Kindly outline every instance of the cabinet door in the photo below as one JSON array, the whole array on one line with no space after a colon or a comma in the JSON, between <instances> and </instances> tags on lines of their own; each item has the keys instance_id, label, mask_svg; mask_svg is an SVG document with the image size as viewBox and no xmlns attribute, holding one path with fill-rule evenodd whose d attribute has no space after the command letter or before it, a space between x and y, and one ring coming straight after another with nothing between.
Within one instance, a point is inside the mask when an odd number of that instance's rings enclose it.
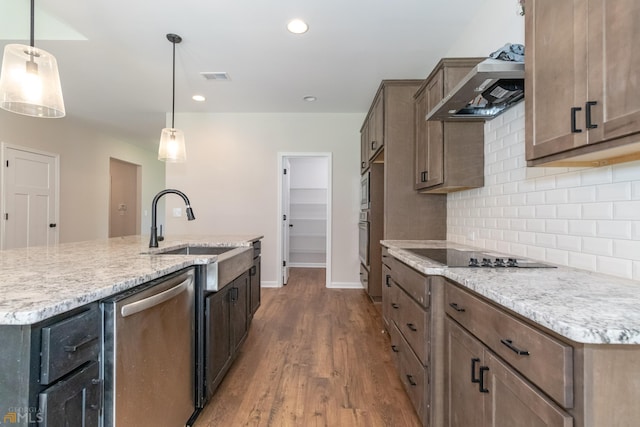
<instances>
[{"instance_id":1,"label":"cabinet door","mask_svg":"<svg viewBox=\"0 0 640 427\"><path fill-rule=\"evenodd\" d=\"M480 366L482 366L483 348L482 344L461 328L453 321L447 318L446 323L447 368L446 379L447 394L446 399L448 421L446 425L450 427L483 427L484 411L483 405L484 393L480 392L479 374ZM510 427L521 424L514 424Z\"/></svg>"},{"instance_id":2,"label":"cabinet door","mask_svg":"<svg viewBox=\"0 0 640 427\"><path fill-rule=\"evenodd\" d=\"M429 187L443 183L444 179L444 142L443 123L440 121L426 121L426 128L427 152L426 154L427 164L427 168L425 180L425 187ZM444 70L440 69L433 77L426 89L427 112L432 110L444 97Z\"/></svg>"},{"instance_id":3,"label":"cabinet door","mask_svg":"<svg viewBox=\"0 0 640 427\"><path fill-rule=\"evenodd\" d=\"M414 104L415 112L415 190L423 189L426 185L427 164L428 160L427 143L427 122L425 119L427 112L427 105L426 92L422 91L417 96Z\"/></svg>"},{"instance_id":4,"label":"cabinet door","mask_svg":"<svg viewBox=\"0 0 640 427\"><path fill-rule=\"evenodd\" d=\"M248 297L249 273L246 272L236 279L235 279L230 290L231 296L231 320L232 348L234 352L244 339L248 331Z\"/></svg>"},{"instance_id":5,"label":"cabinet door","mask_svg":"<svg viewBox=\"0 0 640 427\"><path fill-rule=\"evenodd\" d=\"M215 388L222 378L221 374L231 356L230 323L230 293L225 287L222 291L212 294L206 298L205 309L206 359L205 378L208 397L211 396L215 390Z\"/></svg>"},{"instance_id":6,"label":"cabinet door","mask_svg":"<svg viewBox=\"0 0 640 427\"><path fill-rule=\"evenodd\" d=\"M34 418L32 422L40 421L38 425L42 427L61 427L74 426L95 427L99 426L99 413L101 405L101 384L98 363L93 361L89 365L42 392L39 396L39 407L38 420Z\"/></svg>"},{"instance_id":7,"label":"cabinet door","mask_svg":"<svg viewBox=\"0 0 640 427\"><path fill-rule=\"evenodd\" d=\"M587 134L584 110L587 92L587 2L583 0L527 0L525 19L526 60L525 64L526 152L527 161L558 153L587 143ZM572 116L575 117L575 131L572 131Z\"/></svg>"},{"instance_id":8,"label":"cabinet door","mask_svg":"<svg viewBox=\"0 0 640 427\"><path fill-rule=\"evenodd\" d=\"M529 426L544 427L573 427L573 418L545 396L529 383L490 352L485 349L485 359L486 365L482 369L489 368L484 373L484 382L488 392L484 394L485 398L485 425L495 427Z\"/></svg>"},{"instance_id":9,"label":"cabinet door","mask_svg":"<svg viewBox=\"0 0 640 427\"><path fill-rule=\"evenodd\" d=\"M369 165L369 144L368 129L368 125L366 122L362 129L361 134L361 174L368 169Z\"/></svg>"},{"instance_id":10,"label":"cabinet door","mask_svg":"<svg viewBox=\"0 0 640 427\"><path fill-rule=\"evenodd\" d=\"M588 130L590 143L613 139L640 132L640 52L634 48L640 41L640 2L636 0L589 0L589 23L588 36L589 46L589 92L586 101L597 102L592 106L583 105L591 110L592 123L597 127Z\"/></svg>"},{"instance_id":11,"label":"cabinet door","mask_svg":"<svg viewBox=\"0 0 640 427\"><path fill-rule=\"evenodd\" d=\"M252 268L250 272L250 311L252 317L259 307L261 302L261 258L257 256L254 260Z\"/></svg>"},{"instance_id":12,"label":"cabinet door","mask_svg":"<svg viewBox=\"0 0 640 427\"><path fill-rule=\"evenodd\" d=\"M384 104L383 100L385 92L381 91L376 98L369 118L368 135L370 143L369 144L369 158L373 159L374 155L384 146Z\"/></svg>"}]
</instances>

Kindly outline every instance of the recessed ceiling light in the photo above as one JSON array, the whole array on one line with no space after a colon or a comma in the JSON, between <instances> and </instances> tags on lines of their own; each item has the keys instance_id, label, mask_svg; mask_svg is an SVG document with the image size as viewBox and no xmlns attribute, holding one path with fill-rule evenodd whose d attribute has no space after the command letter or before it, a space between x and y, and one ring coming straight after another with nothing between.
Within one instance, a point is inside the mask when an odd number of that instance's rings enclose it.
<instances>
[{"instance_id":1,"label":"recessed ceiling light","mask_svg":"<svg viewBox=\"0 0 640 427\"><path fill-rule=\"evenodd\" d=\"M303 100L309 102L313 102L317 100L317 97L313 96L307 96L303 97Z\"/></svg>"},{"instance_id":2,"label":"recessed ceiling light","mask_svg":"<svg viewBox=\"0 0 640 427\"><path fill-rule=\"evenodd\" d=\"M287 26L288 31L295 34L302 34L307 32L309 28L307 23L300 19L295 19L291 21L290 21Z\"/></svg>"},{"instance_id":3,"label":"recessed ceiling light","mask_svg":"<svg viewBox=\"0 0 640 427\"><path fill-rule=\"evenodd\" d=\"M206 100L206 98L202 95L193 95L192 98L195 101L202 102Z\"/></svg>"}]
</instances>

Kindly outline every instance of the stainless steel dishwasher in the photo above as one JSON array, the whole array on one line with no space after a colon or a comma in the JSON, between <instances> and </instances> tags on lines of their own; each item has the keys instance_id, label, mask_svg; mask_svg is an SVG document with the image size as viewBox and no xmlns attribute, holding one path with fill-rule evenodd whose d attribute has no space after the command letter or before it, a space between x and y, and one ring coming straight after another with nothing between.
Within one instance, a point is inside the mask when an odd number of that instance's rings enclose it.
<instances>
[{"instance_id":1,"label":"stainless steel dishwasher","mask_svg":"<svg viewBox=\"0 0 640 427\"><path fill-rule=\"evenodd\" d=\"M195 344L195 289L194 270L190 268L148 283L103 301L104 325L104 375L105 379L104 400L104 427L171 427L184 426L194 412Z\"/></svg>"}]
</instances>

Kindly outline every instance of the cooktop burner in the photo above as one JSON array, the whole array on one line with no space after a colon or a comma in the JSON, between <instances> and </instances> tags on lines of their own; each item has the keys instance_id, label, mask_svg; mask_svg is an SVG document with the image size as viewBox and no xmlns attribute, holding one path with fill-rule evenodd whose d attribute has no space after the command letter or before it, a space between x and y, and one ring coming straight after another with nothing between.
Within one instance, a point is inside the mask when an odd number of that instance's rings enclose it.
<instances>
[{"instance_id":1,"label":"cooktop burner","mask_svg":"<svg viewBox=\"0 0 640 427\"><path fill-rule=\"evenodd\" d=\"M473 251L467 251L445 248L419 248L411 249L407 248L406 250L420 257L429 259L449 267L470 267L501 268L505 267L516 268L556 268L554 266L529 260L506 256L502 257L500 255L483 252Z\"/></svg>"}]
</instances>

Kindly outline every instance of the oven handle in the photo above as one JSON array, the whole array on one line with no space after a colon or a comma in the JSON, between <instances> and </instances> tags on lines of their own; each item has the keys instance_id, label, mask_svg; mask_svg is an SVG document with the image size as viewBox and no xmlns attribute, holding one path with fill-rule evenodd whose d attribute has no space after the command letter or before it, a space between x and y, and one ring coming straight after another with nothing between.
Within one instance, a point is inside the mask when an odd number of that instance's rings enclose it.
<instances>
[{"instance_id":1,"label":"oven handle","mask_svg":"<svg viewBox=\"0 0 640 427\"><path fill-rule=\"evenodd\" d=\"M190 277L177 285L169 289L157 294L141 300L124 305L121 309L121 313L122 317L127 317L137 313L151 308L175 297L187 289L190 285L192 281L192 277Z\"/></svg>"}]
</instances>

